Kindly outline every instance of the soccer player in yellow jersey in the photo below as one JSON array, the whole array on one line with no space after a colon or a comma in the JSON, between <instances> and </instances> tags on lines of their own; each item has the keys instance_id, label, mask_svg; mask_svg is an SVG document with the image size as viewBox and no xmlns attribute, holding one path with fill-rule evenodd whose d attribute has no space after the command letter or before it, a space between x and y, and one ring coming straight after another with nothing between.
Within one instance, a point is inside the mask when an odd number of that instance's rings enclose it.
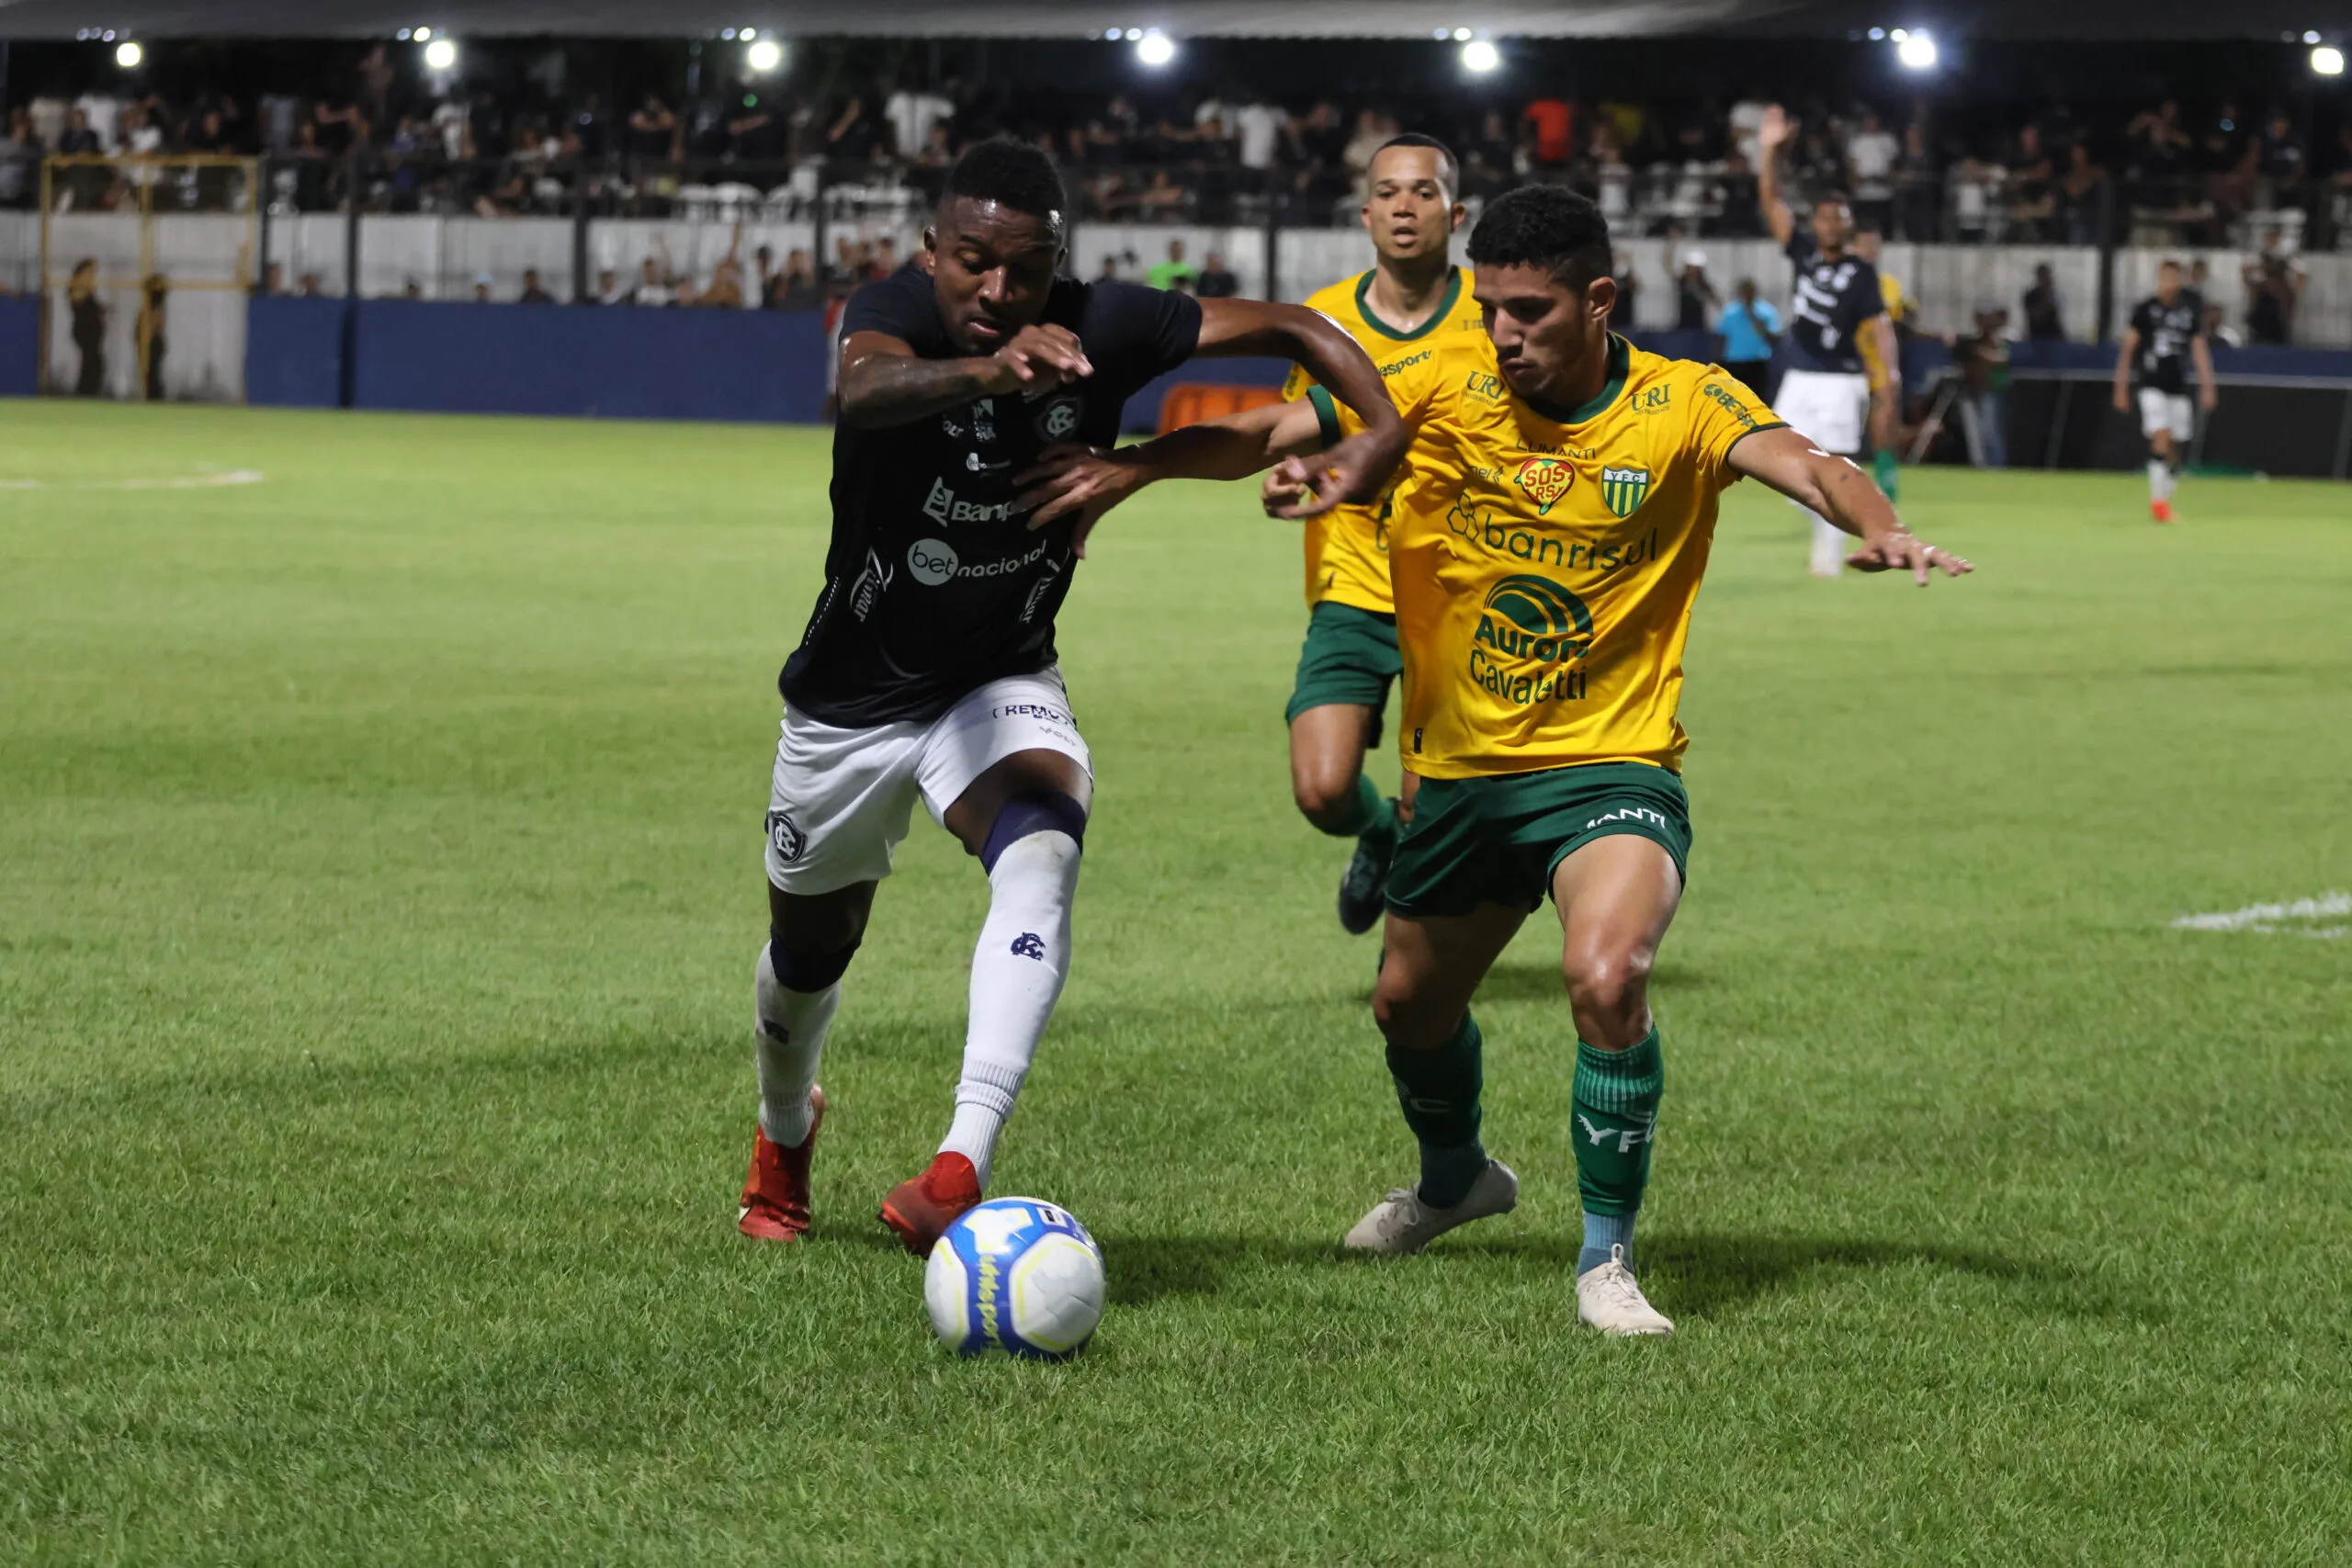
<instances>
[{"instance_id":1,"label":"soccer player in yellow jersey","mask_svg":"<svg viewBox=\"0 0 2352 1568\"><path fill-rule=\"evenodd\" d=\"M1578 1039L1571 1111L1585 1229L1576 1279L1578 1319L1611 1335L1668 1335L1673 1325L1645 1298L1632 1269L1634 1223L1645 1191L1664 1072L1646 979L1684 889L1691 832L1679 767L1687 739L1677 717L1688 625L1725 486L1752 476L1860 539L1848 563L1864 571L1967 572L1968 563L1916 539L1866 475L1784 424L1719 367L1657 358L1607 333L1614 294L1607 225L1591 202L1556 187L1529 186L1491 203L1468 245L1487 333L1452 337L1387 384L1416 435L1409 476L1393 499L1390 557L1403 660L1402 757L1424 781L1390 871L1383 963L1373 1002L1402 1112L1420 1148L1420 1179L1374 1207L1345 1238L1355 1250L1409 1254L1451 1227L1514 1207L1518 1179L1481 1145L1481 1039L1469 1005L1487 969L1548 893L1561 920L1563 976ZM1046 519L1075 509L1091 517L1156 478L1231 478L1282 457L1272 509L1287 513L1329 481L1309 453L1344 431L1351 417L1316 394L1112 454L1061 455L1031 493Z\"/></svg>"},{"instance_id":2,"label":"soccer player in yellow jersey","mask_svg":"<svg viewBox=\"0 0 2352 1568\"><path fill-rule=\"evenodd\" d=\"M1370 506L1340 506L1305 523L1306 592L1311 614L1286 716L1294 798L1307 820L1327 834L1357 840L1337 899L1340 924L1352 934L1368 931L1380 918L1383 890L1402 814L1408 814L1416 780L1407 773L1401 800L1386 799L1363 771L1366 752L1378 743L1390 686L1401 669L1390 586L1385 500ZM1456 161L1443 144L1428 136L1406 133L1382 145L1370 163L1362 220L1376 253L1374 267L1311 295L1306 303L1338 322L1390 378L1405 372L1440 333L1480 328L1468 277L1451 262L1452 234L1464 220ZM1306 372L1294 368L1284 396L1297 400L1314 385Z\"/></svg>"}]
</instances>

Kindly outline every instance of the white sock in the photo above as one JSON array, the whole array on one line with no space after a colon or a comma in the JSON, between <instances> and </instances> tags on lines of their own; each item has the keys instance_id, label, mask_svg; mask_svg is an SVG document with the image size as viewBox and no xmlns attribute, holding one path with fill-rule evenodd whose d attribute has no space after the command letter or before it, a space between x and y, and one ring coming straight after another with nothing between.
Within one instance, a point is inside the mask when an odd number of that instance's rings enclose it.
<instances>
[{"instance_id":1,"label":"white sock","mask_svg":"<svg viewBox=\"0 0 2352 1568\"><path fill-rule=\"evenodd\" d=\"M1080 863L1080 844L1066 833L1046 830L1018 839L1002 852L989 875L993 897L971 963L967 1034L953 1122L939 1151L962 1153L973 1165L984 1191L989 1179L994 1145L1008 1118L1067 976L1070 948L1071 907Z\"/></svg>"},{"instance_id":2,"label":"white sock","mask_svg":"<svg viewBox=\"0 0 2352 1568\"><path fill-rule=\"evenodd\" d=\"M2169 498L2172 479L2169 466L2164 458L2153 457L2147 461L2146 468L2152 501L2161 502Z\"/></svg>"},{"instance_id":3,"label":"white sock","mask_svg":"<svg viewBox=\"0 0 2352 1568\"><path fill-rule=\"evenodd\" d=\"M1811 565L1815 571L1826 573L1842 569L1849 536L1811 509L1804 509L1812 523Z\"/></svg>"},{"instance_id":4,"label":"white sock","mask_svg":"<svg viewBox=\"0 0 2352 1568\"><path fill-rule=\"evenodd\" d=\"M787 990L775 977L769 946L763 944L755 967L755 1055L761 1100L759 1124L771 1142L795 1148L807 1140L814 1119L808 1095L816 1078L823 1041L842 997L839 981L816 993Z\"/></svg>"}]
</instances>

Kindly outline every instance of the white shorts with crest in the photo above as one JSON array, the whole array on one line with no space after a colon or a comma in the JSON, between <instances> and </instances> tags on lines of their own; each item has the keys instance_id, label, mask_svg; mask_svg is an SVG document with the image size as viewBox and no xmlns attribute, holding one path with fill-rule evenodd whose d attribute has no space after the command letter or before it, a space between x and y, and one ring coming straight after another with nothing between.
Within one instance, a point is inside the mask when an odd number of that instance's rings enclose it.
<instances>
[{"instance_id":1,"label":"white shorts with crest","mask_svg":"<svg viewBox=\"0 0 2352 1568\"><path fill-rule=\"evenodd\" d=\"M937 718L850 728L828 725L785 708L767 815L766 872L771 885L786 893L815 895L888 875L896 845L907 835L917 797L937 821L983 772L1006 757L1031 749L1061 752L1091 773L1091 760L1057 668L996 681L977 688Z\"/></svg>"}]
</instances>

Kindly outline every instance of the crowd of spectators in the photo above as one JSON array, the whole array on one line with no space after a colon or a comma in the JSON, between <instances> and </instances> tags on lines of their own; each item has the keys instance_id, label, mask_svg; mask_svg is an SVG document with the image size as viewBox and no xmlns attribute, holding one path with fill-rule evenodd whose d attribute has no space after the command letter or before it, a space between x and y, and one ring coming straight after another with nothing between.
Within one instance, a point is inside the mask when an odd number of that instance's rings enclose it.
<instances>
[{"instance_id":1,"label":"crowd of spectators","mask_svg":"<svg viewBox=\"0 0 2352 1568\"><path fill-rule=\"evenodd\" d=\"M11 109L0 153L0 205L30 201L42 152L230 152L270 155L269 197L283 211L335 209L355 196L370 210L479 214L663 214L721 187L781 216L820 200L820 179L853 201L892 191L921 199L969 139L1012 133L1048 148L1064 166L1082 219L1255 221L1275 208L1285 223L1348 221L1371 152L1400 128L1433 131L1459 151L1465 196L1474 201L1530 179L1587 189L1624 232L1753 236L1760 93L1730 104L1652 104L1538 96L1515 104L1426 107L1198 96L994 94L906 85L821 94L728 80L680 102L651 93L625 107L528 85L499 90L401 70L381 46L366 54L337 94L265 96L249 104L203 91L174 104L155 95L38 96ZM2080 243L2116 241L2253 247L2247 223L2268 218L2289 246L2336 244L2352 222L2352 123L2314 149L2288 108L2225 101L2195 114L2170 98L2131 114L2077 115L2061 102L2004 123L1923 97L1906 105L1834 104L1793 95L1804 124L1784 156L1798 186L1847 189L1860 217L1892 239ZM134 194L123 181L76 188L85 205L119 203Z\"/></svg>"}]
</instances>

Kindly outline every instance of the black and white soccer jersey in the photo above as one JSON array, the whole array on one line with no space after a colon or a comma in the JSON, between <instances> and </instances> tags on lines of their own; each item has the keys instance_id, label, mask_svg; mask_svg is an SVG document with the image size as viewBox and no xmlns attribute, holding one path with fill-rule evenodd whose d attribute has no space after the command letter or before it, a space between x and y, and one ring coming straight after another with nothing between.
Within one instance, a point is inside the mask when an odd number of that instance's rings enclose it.
<instances>
[{"instance_id":1,"label":"black and white soccer jersey","mask_svg":"<svg viewBox=\"0 0 2352 1568\"><path fill-rule=\"evenodd\" d=\"M1014 510L1015 476L1057 442L1114 443L1126 400L1154 378L1186 360L1197 347L1202 309L1188 294L1130 284L1056 281L1041 320L1079 336L1094 373L1080 382L1035 394L1001 393L887 429L837 425L833 449L832 527L824 586L800 644L783 669L778 686L792 708L826 724L854 728L939 717L966 694L992 681L1043 671L1055 663L1055 617L1071 581L1074 517L1033 531ZM846 306L842 333L879 332L906 341L924 358L958 357L935 303L933 276L912 265L860 289Z\"/></svg>"},{"instance_id":2,"label":"black and white soccer jersey","mask_svg":"<svg viewBox=\"0 0 2352 1568\"><path fill-rule=\"evenodd\" d=\"M2199 293L2183 288L2177 291L2169 306L2153 295L2134 308L2129 323L2138 340L2132 371L2139 389L2185 395L2189 385L2189 356L2191 342L2202 333L2205 304Z\"/></svg>"},{"instance_id":3,"label":"black and white soccer jersey","mask_svg":"<svg viewBox=\"0 0 2352 1568\"><path fill-rule=\"evenodd\" d=\"M1785 251L1794 268L1794 286L1785 342L1790 368L1829 374L1862 374L1866 369L1858 340L1863 323L1885 310L1876 267L1849 253L1833 261L1823 257L1810 232L1801 229L1792 233Z\"/></svg>"}]
</instances>

